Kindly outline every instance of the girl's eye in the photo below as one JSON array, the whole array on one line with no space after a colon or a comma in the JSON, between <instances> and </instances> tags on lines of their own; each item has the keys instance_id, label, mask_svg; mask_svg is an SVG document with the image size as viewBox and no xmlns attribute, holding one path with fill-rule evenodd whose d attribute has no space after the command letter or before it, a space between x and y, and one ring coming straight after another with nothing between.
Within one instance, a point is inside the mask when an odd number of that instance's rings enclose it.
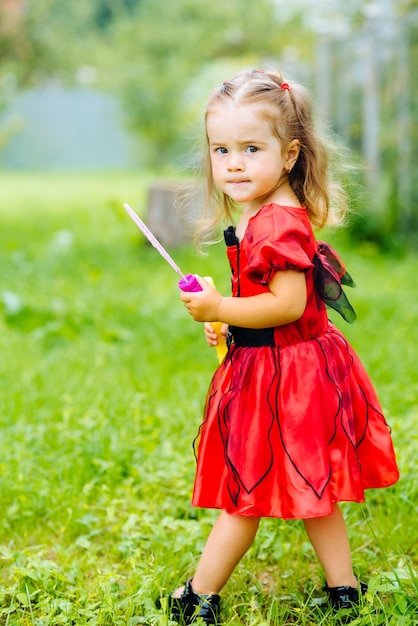
<instances>
[{"instance_id":1,"label":"girl's eye","mask_svg":"<svg viewBox=\"0 0 418 626\"><path fill-rule=\"evenodd\" d=\"M227 150L225 147L218 147L217 149L216 147L215 153L222 154L227 154L228 151Z\"/></svg>"},{"instance_id":2,"label":"girl's eye","mask_svg":"<svg viewBox=\"0 0 418 626\"><path fill-rule=\"evenodd\" d=\"M246 151L250 153L256 153L258 150L259 149L255 146L251 146L253 145L246 147Z\"/></svg>"}]
</instances>

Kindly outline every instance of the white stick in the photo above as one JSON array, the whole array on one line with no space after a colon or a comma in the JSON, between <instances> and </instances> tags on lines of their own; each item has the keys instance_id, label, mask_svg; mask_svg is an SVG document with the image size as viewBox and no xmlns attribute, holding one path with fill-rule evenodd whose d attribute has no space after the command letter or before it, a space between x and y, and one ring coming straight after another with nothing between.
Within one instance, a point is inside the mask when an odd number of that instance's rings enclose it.
<instances>
[{"instance_id":1,"label":"white stick","mask_svg":"<svg viewBox=\"0 0 418 626\"><path fill-rule=\"evenodd\" d=\"M144 223L130 206L126 202L123 206L131 218L153 246L154 246L161 255L182 278L186 278L183 273L171 257Z\"/></svg>"}]
</instances>

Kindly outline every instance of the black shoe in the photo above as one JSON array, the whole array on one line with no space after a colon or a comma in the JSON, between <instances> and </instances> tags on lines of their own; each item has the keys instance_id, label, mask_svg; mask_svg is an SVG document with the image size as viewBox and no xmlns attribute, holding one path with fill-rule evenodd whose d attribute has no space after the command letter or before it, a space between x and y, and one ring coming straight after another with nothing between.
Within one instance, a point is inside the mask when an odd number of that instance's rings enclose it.
<instances>
[{"instance_id":1,"label":"black shoe","mask_svg":"<svg viewBox=\"0 0 418 626\"><path fill-rule=\"evenodd\" d=\"M179 598L174 597L170 593L168 604L171 617L179 623L185 626L192 624L196 621L198 617L202 618L205 624L218 626L220 624L219 619L220 597L214 594L204 595L200 595L194 592L190 578L186 583L184 590Z\"/></svg>"},{"instance_id":2,"label":"black shoe","mask_svg":"<svg viewBox=\"0 0 418 626\"><path fill-rule=\"evenodd\" d=\"M368 588L367 584L360 581L359 583L359 587L344 586L336 587L328 587L327 583L324 583L323 590L327 592L332 607L336 612L340 609L350 609L359 605L361 596L367 592Z\"/></svg>"}]
</instances>

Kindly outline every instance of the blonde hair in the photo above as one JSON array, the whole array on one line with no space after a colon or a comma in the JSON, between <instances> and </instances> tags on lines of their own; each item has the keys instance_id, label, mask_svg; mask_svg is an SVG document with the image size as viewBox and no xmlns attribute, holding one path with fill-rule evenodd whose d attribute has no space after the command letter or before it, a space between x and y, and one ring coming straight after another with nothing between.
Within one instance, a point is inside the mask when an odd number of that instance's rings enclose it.
<instances>
[{"instance_id":1,"label":"blonde hair","mask_svg":"<svg viewBox=\"0 0 418 626\"><path fill-rule=\"evenodd\" d=\"M224 102L232 101L238 104L257 104L265 107L262 111L263 118L269 122L273 132L284 147L294 139L300 140L300 153L296 162L288 176L290 184L301 204L306 207L313 226L319 228L331 224L341 223L347 210L347 197L343 185L332 177L331 168L334 160L339 161L337 145L317 130L314 118L312 99L306 89L297 83L284 83L281 74L259 70L249 70L240 73L225 82L211 93L206 109L205 120L214 108ZM237 207L232 200L217 187L213 180L208 142L206 135L206 150L203 156L202 173L206 183L206 217L198 225L197 239L201 238L204 231L214 231L220 222L233 223Z\"/></svg>"}]
</instances>

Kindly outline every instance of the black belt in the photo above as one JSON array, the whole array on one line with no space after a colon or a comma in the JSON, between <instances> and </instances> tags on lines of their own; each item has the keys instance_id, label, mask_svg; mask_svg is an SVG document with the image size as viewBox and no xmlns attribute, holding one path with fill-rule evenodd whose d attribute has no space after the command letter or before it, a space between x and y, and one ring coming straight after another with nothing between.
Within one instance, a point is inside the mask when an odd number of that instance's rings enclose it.
<instances>
[{"instance_id":1,"label":"black belt","mask_svg":"<svg viewBox=\"0 0 418 626\"><path fill-rule=\"evenodd\" d=\"M233 343L238 347L250 347L273 346L275 345L274 338L274 328L256 329L245 328L233 326L229 326L228 339L228 345Z\"/></svg>"}]
</instances>

